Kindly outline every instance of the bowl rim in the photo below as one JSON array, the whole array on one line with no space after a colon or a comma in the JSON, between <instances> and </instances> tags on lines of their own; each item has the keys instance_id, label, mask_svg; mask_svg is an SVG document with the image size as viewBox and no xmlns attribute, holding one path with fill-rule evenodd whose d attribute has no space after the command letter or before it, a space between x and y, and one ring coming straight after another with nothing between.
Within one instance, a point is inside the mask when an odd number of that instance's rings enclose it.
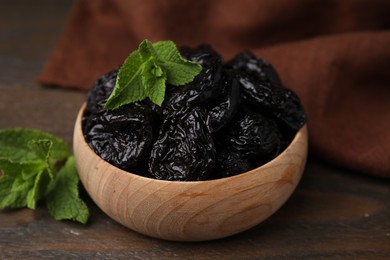
<instances>
[{"instance_id":1,"label":"bowl rim","mask_svg":"<svg viewBox=\"0 0 390 260\"><path fill-rule=\"evenodd\" d=\"M103 162L114 168L118 172L128 174L134 177L142 179L146 181L155 181L167 184L170 183L170 184L193 185L195 184L225 182L229 180L234 180L245 176L250 175L262 168L266 168L271 166L279 159L283 156L294 146L300 141L305 141L307 147L308 139L308 128L306 123L299 129L290 143L279 155L264 164L249 171L232 176L215 179L208 180L194 181L180 181L164 180L156 179L144 176L124 170L108 162L100 157L89 145L86 141L84 135L82 128L82 118L84 114L86 107L86 102L84 102L81 107L78 113L76 120L73 140L78 132L81 136L83 141L82 145L86 146L89 150L90 153L97 157ZM72 148L75 149L75 147Z\"/></svg>"}]
</instances>

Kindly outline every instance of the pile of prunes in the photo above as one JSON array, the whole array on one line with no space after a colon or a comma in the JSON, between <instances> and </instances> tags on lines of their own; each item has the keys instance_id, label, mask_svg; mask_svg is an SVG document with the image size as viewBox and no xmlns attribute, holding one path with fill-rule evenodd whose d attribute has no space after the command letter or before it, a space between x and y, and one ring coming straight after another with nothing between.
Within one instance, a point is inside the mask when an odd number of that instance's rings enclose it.
<instances>
[{"instance_id":1,"label":"pile of prunes","mask_svg":"<svg viewBox=\"0 0 390 260\"><path fill-rule=\"evenodd\" d=\"M174 181L195 181L208 180L232 176L245 172L260 166L273 159L287 147L297 132L306 123L306 115L298 97L289 89L284 88L275 69L265 60L257 58L249 52L242 52L228 62L224 62L219 54L208 45L202 45L195 48L181 48L180 52L184 58L201 64L203 68L200 74L191 82L183 86L167 86L164 102L161 107L148 100L129 104L113 110L105 110L104 106L115 85L118 69L113 70L97 80L88 94L87 103L82 122L84 137L88 144L102 159L124 170L151 178Z\"/></svg>"}]
</instances>

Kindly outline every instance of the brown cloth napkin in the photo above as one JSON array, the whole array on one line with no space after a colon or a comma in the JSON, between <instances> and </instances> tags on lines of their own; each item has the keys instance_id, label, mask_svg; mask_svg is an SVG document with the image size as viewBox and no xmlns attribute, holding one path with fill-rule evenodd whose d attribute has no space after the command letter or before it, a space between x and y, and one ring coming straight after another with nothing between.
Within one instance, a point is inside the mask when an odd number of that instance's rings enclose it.
<instances>
[{"instance_id":1,"label":"brown cloth napkin","mask_svg":"<svg viewBox=\"0 0 390 260\"><path fill-rule=\"evenodd\" d=\"M196 46L201 43L209 43L227 59L243 50L251 50L257 55L266 59L276 67L285 85L293 90L300 96L308 115L311 151L329 161L357 171L390 178L390 0L349 0L341 1L281 0L277 1L259 0L199 0L195 1L175 0L164 1L146 0L79 0L75 5L62 37L37 82L43 84L88 90L95 79L104 73L121 64L125 58L144 38L154 41L171 39L180 45Z\"/></svg>"}]
</instances>

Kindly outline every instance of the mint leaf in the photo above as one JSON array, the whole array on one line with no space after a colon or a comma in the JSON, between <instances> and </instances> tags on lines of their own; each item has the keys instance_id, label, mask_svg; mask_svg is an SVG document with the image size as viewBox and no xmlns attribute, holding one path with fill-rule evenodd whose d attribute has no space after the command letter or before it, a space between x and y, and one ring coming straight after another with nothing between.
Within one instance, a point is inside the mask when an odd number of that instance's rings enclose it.
<instances>
[{"instance_id":1,"label":"mint leaf","mask_svg":"<svg viewBox=\"0 0 390 260\"><path fill-rule=\"evenodd\" d=\"M7 176L2 176L0 179L0 208L17 208L26 207L27 205L26 196L27 198L28 189L13 190L12 188L15 181L15 178L14 178Z\"/></svg>"},{"instance_id":2,"label":"mint leaf","mask_svg":"<svg viewBox=\"0 0 390 260\"><path fill-rule=\"evenodd\" d=\"M159 65L166 71L167 83L177 86L186 84L194 80L195 76L199 74L202 69L201 64L190 61L184 59L172 41L161 41L163 42L158 42L152 45L155 49L158 56Z\"/></svg>"},{"instance_id":3,"label":"mint leaf","mask_svg":"<svg viewBox=\"0 0 390 260\"><path fill-rule=\"evenodd\" d=\"M144 72L142 76L142 83L144 87L146 94L152 102L160 106L161 106L165 96L165 90L166 86L165 84L166 80L165 75L161 68L152 60L149 61L144 64Z\"/></svg>"},{"instance_id":4,"label":"mint leaf","mask_svg":"<svg viewBox=\"0 0 390 260\"><path fill-rule=\"evenodd\" d=\"M156 77L160 77L164 76L164 72L161 68L161 67L155 64L154 65L154 66L151 71L152 74Z\"/></svg>"},{"instance_id":5,"label":"mint leaf","mask_svg":"<svg viewBox=\"0 0 390 260\"><path fill-rule=\"evenodd\" d=\"M35 208L36 202L41 194L40 189L40 182L41 176L46 166L46 163L38 160L27 162L13 162L7 159L1 158L0 161L0 168L3 174L0 178L2 185L0 196L0 208L10 207L13 208L24 207ZM4 185L9 185L8 187L4 187Z\"/></svg>"},{"instance_id":6,"label":"mint leaf","mask_svg":"<svg viewBox=\"0 0 390 260\"><path fill-rule=\"evenodd\" d=\"M31 152L37 156L40 159L44 161L48 161L49 155L50 150L53 143L51 140L47 139L34 139L27 142L27 146Z\"/></svg>"},{"instance_id":7,"label":"mint leaf","mask_svg":"<svg viewBox=\"0 0 390 260\"><path fill-rule=\"evenodd\" d=\"M126 104L135 102L143 100L146 96L144 88L142 82L141 77L143 68L142 65L142 59L139 51L135 51L126 59L124 63L119 70L118 75L116 80L116 84L112 93L108 99L105 105L105 109L114 109L118 107Z\"/></svg>"},{"instance_id":8,"label":"mint leaf","mask_svg":"<svg viewBox=\"0 0 390 260\"><path fill-rule=\"evenodd\" d=\"M6 158L14 162L26 161L30 160L39 159L35 151L32 150L28 143L32 140L51 140L52 143L50 155L50 162L53 167L55 162L63 160L68 157L71 153L69 147L63 140L48 133L42 132L38 130L33 129L21 128L14 128L12 129L0 130L0 158Z\"/></svg>"},{"instance_id":9,"label":"mint leaf","mask_svg":"<svg viewBox=\"0 0 390 260\"><path fill-rule=\"evenodd\" d=\"M58 173L56 178L54 182L50 184L49 192L46 201L48 210L53 217L57 220L69 219L80 222L84 224L86 223L89 217L89 211L87 205L79 198L78 187L79 178L78 177L74 157L70 156L65 164Z\"/></svg>"},{"instance_id":10,"label":"mint leaf","mask_svg":"<svg viewBox=\"0 0 390 260\"><path fill-rule=\"evenodd\" d=\"M195 76L199 74L202 69L201 65L184 59L172 41L164 41L153 43L145 39L139 46L139 48L130 54L121 67L118 73L115 88L105 104L105 109L114 109L126 104L128 104L149 98L151 101L160 106L164 100L165 95L166 83L177 86L186 84L194 80Z\"/></svg>"},{"instance_id":11,"label":"mint leaf","mask_svg":"<svg viewBox=\"0 0 390 260\"><path fill-rule=\"evenodd\" d=\"M50 160L50 154L52 149L53 141L46 139L41 139L37 140L30 140L27 144L27 145L33 153L37 155L39 159L43 162L45 162L45 167L43 168L47 169L50 178L53 179L53 177L54 179L52 166Z\"/></svg>"},{"instance_id":12,"label":"mint leaf","mask_svg":"<svg viewBox=\"0 0 390 260\"><path fill-rule=\"evenodd\" d=\"M39 171L34 177L34 181L32 185L27 194L26 200L27 202L27 207L35 210L37 201L41 199L45 194L47 190L47 186L48 184L51 180L51 178L47 170L45 169L46 170Z\"/></svg>"},{"instance_id":13,"label":"mint leaf","mask_svg":"<svg viewBox=\"0 0 390 260\"><path fill-rule=\"evenodd\" d=\"M155 59L153 58L157 56L156 51L155 51L151 42L147 40L144 40L139 46L138 51L140 52L141 58L143 62L146 62L152 59Z\"/></svg>"},{"instance_id":14,"label":"mint leaf","mask_svg":"<svg viewBox=\"0 0 390 260\"><path fill-rule=\"evenodd\" d=\"M47 133L31 129L16 128L0 131L0 169L3 174L0 178L3 184L6 183L11 186L3 189L7 192L0 197L0 208L10 207L15 208L26 206L33 209L36 207L36 202L45 195L47 185L53 178L53 171L58 161L66 159L70 154L69 148L65 142L58 138Z\"/></svg>"},{"instance_id":15,"label":"mint leaf","mask_svg":"<svg viewBox=\"0 0 390 260\"><path fill-rule=\"evenodd\" d=\"M31 164L26 163L22 164L13 162L7 159L1 158L0 161L0 168L1 172L0 181L0 208L18 208L27 206L27 199L28 193L31 189L33 185L33 178L29 173L33 169L40 166L33 163Z\"/></svg>"},{"instance_id":16,"label":"mint leaf","mask_svg":"<svg viewBox=\"0 0 390 260\"><path fill-rule=\"evenodd\" d=\"M47 133L32 129L15 128L0 131L0 209L5 208L13 208L28 207L34 209L38 201L44 197L56 195L57 190L61 191L57 183L62 183L64 163L72 158L68 145L64 141L59 138ZM69 219L83 220L79 222L85 223L85 213L83 218L79 218L79 213L68 212ZM73 200L76 205L81 203L77 193L72 190L74 194L67 199ZM72 184L74 190L74 182L78 183L78 176L76 171Z\"/></svg>"}]
</instances>

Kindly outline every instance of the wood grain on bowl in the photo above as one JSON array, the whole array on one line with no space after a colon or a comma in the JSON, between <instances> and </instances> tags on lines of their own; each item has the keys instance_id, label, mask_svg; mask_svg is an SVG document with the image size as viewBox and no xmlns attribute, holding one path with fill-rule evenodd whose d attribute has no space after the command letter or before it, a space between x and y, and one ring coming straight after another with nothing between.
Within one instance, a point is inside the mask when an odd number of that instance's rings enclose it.
<instances>
[{"instance_id":1,"label":"wood grain on bowl","mask_svg":"<svg viewBox=\"0 0 390 260\"><path fill-rule=\"evenodd\" d=\"M307 126L303 127L297 134L289 147L276 158L263 166L242 174L227 178L206 181L186 182L163 181L143 177L122 170L106 162L92 151L84 139L81 127L81 120L85 105L80 110L75 126L74 135L74 152L81 181L94 202L110 217L127 227L138 232L154 237L170 240L181 241L198 241L216 239L229 236L246 230L258 224L267 218L280 208L291 195L301 178L306 163L308 141Z\"/></svg>"}]
</instances>

